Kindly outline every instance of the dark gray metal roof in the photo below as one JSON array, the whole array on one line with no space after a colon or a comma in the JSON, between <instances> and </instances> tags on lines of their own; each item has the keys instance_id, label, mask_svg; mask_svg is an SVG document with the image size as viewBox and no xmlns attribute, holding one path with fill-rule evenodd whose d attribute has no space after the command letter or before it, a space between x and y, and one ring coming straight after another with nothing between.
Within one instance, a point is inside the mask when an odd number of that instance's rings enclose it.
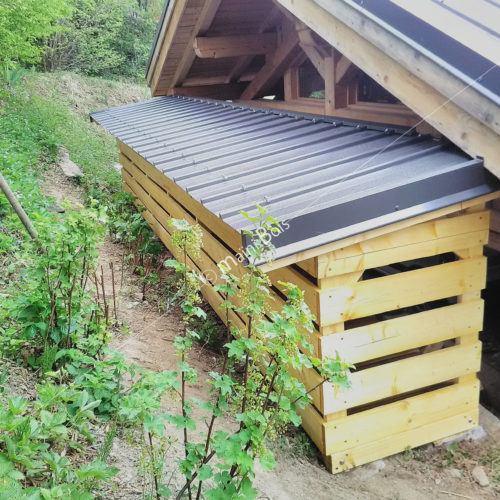
<instances>
[{"instance_id":1,"label":"dark gray metal roof","mask_svg":"<svg viewBox=\"0 0 500 500\"><path fill-rule=\"evenodd\" d=\"M256 212L255 203L263 205L274 218L290 223L290 228L273 240L279 258L499 190L500 182L484 168L481 159L471 159L447 142L389 128L383 125L323 118L191 97L169 96L92 113L91 117L171 179L198 201L239 232L250 227L239 211Z\"/></svg>"}]
</instances>

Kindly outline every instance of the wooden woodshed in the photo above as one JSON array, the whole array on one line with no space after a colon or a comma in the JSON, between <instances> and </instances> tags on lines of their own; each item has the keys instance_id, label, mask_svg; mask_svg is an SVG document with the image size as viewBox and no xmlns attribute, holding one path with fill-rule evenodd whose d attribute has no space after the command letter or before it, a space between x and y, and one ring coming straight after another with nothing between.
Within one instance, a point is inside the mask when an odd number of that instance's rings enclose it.
<instances>
[{"instance_id":1,"label":"wooden woodshed","mask_svg":"<svg viewBox=\"0 0 500 500\"><path fill-rule=\"evenodd\" d=\"M94 113L91 117L117 137L125 189L135 194L146 209L143 215L171 252L169 217L198 221L204 232L204 252L190 263L211 282L202 288L204 296L216 311L223 299L213 288L220 278L219 263L224 262L237 274L245 271L239 257L250 243L242 232L250 227L240 211L253 212L258 202L283 224L284 231L274 238L276 261L262 264L273 281L276 305L283 301L278 281L292 281L301 287L316 318L313 345L319 357L339 354L356 365L350 390L337 393L327 384L313 392L314 404L303 413L303 425L324 456L327 467L335 473L477 426L481 343L478 338L484 317L481 293L486 281L486 258L482 255L490 233L490 202L500 197L500 68L500 37L492 35L491 15L500 16L500 7L481 0L474 10L455 0L436 2L329 0L170 0L164 8L147 74L154 99ZM298 375L310 389L318 385L320 375L311 368ZM244 328L245 318L234 312L230 320ZM471 41L457 38L464 28Z\"/></svg>"}]
</instances>

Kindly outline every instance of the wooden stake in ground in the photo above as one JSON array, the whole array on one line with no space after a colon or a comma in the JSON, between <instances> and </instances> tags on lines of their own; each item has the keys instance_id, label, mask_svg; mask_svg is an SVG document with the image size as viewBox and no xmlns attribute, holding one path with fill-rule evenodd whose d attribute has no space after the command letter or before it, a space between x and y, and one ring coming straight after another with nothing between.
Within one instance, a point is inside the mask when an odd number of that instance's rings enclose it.
<instances>
[{"instance_id":1,"label":"wooden stake in ground","mask_svg":"<svg viewBox=\"0 0 500 500\"><path fill-rule=\"evenodd\" d=\"M16 213L20 219L26 229L34 240L38 238L38 234L32 223L13 192L10 188L7 182L0 172L0 187Z\"/></svg>"}]
</instances>

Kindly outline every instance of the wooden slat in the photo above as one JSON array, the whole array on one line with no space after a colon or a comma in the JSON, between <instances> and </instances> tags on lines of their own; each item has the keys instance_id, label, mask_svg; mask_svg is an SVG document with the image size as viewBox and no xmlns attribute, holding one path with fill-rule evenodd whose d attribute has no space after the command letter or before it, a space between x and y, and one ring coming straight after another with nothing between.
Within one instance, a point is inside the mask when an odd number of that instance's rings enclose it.
<instances>
[{"instance_id":1,"label":"wooden slat","mask_svg":"<svg viewBox=\"0 0 500 500\"><path fill-rule=\"evenodd\" d=\"M470 408L467 412L459 413L451 417L404 432L392 435L380 440L329 456L326 460L326 467L333 473L338 473L403 451L408 448L412 448L468 430L478 425L479 417L478 404Z\"/></svg>"},{"instance_id":2,"label":"wooden slat","mask_svg":"<svg viewBox=\"0 0 500 500\"><path fill-rule=\"evenodd\" d=\"M388 225L333 242L308 250L301 252L267 263L261 267L265 271L282 267L324 254L349 246L356 244L409 227L425 222L455 214L474 206L496 199L500 196L500 191L482 196L474 199L459 203L409 219Z\"/></svg>"},{"instance_id":3,"label":"wooden slat","mask_svg":"<svg viewBox=\"0 0 500 500\"><path fill-rule=\"evenodd\" d=\"M319 295L319 321L322 326L395 310L435 300L457 296L466 293L483 289L486 281L486 258L476 258L439 265L355 283L349 286L337 287L321 291Z\"/></svg>"},{"instance_id":4,"label":"wooden slat","mask_svg":"<svg viewBox=\"0 0 500 500\"><path fill-rule=\"evenodd\" d=\"M310 275L313 277L317 277L318 273L317 272L317 258L311 258L297 263L298 268L299 267L305 271Z\"/></svg>"},{"instance_id":5,"label":"wooden slat","mask_svg":"<svg viewBox=\"0 0 500 500\"><path fill-rule=\"evenodd\" d=\"M127 171L127 167L123 167L122 172L125 182L126 189L136 195L141 203L148 209L142 213L144 217L155 233L161 240L177 260L182 260L182 256L179 250L172 245L170 239L171 233L168 229L167 220L175 215L168 213L149 196L145 190L141 188L132 175ZM207 254L203 249L198 259L193 259L188 256L188 267L203 275L210 271L210 277L214 279L214 284L223 284L220 278L220 274ZM226 319L226 312L219 309L220 305L224 300L220 294L214 290L211 284L209 283L201 287L201 292L214 310L219 316L224 323ZM229 318L240 330L245 328L245 324L237 314L230 312ZM204 237L204 242L209 238Z\"/></svg>"},{"instance_id":6,"label":"wooden slat","mask_svg":"<svg viewBox=\"0 0 500 500\"><path fill-rule=\"evenodd\" d=\"M197 221L174 199L170 196L159 186L126 157L121 153L120 160L124 167L122 171L124 177L133 188L132 192L138 196L143 205L147 207L162 224L166 224L169 217L187 220L191 225ZM247 271L246 267L223 245L206 229L202 227L203 245L201 256L196 262L204 276L209 279L215 284L224 284L220 279L221 272L218 266L221 263L229 267L232 273L241 278ZM272 290L269 300L269 309L279 311L286 301ZM306 336L313 345L315 351L318 351L318 331L310 335L304 332ZM241 299L236 297L231 300L238 307L242 307ZM291 270L291 274L285 276L293 281L298 272ZM277 281L272 282L277 287Z\"/></svg>"},{"instance_id":7,"label":"wooden slat","mask_svg":"<svg viewBox=\"0 0 500 500\"><path fill-rule=\"evenodd\" d=\"M268 274L274 284L276 284L277 288L283 291L283 287L278 284L279 281L293 283L299 287L304 293L305 301L310 308L312 313L316 316L318 312L318 304L319 290L317 286L293 268L289 267L285 267L277 270L271 271Z\"/></svg>"},{"instance_id":8,"label":"wooden slat","mask_svg":"<svg viewBox=\"0 0 500 500\"><path fill-rule=\"evenodd\" d=\"M298 409L298 413L302 419L302 426L312 440L321 452L324 454L325 444L325 435L324 428L325 420L312 405L308 405L303 409Z\"/></svg>"},{"instance_id":9,"label":"wooden slat","mask_svg":"<svg viewBox=\"0 0 500 500\"><path fill-rule=\"evenodd\" d=\"M122 142L118 141L119 147L122 153L129 158L138 166L152 179L163 188L177 201L196 217L196 219L202 222L205 226L209 227L228 245L236 252L240 250L242 245L241 235L215 215L204 208L202 204L195 200L176 184L130 148Z\"/></svg>"},{"instance_id":10,"label":"wooden slat","mask_svg":"<svg viewBox=\"0 0 500 500\"><path fill-rule=\"evenodd\" d=\"M413 245L430 241L489 229L489 212L483 210L479 212L451 217L442 218L419 224L360 242L353 245L348 245L318 257L318 277L322 278L346 272L351 272L358 269L353 267L354 263L344 262L351 258L359 259L363 258L377 262L385 262L385 264L376 263L375 266L365 266L358 268L363 269L412 259L417 257L406 257L413 254L417 251L413 249ZM387 262L372 254L394 250L400 252L399 260ZM455 249L466 248L470 245L465 245L461 242ZM423 252L420 256L427 256Z\"/></svg>"},{"instance_id":11,"label":"wooden slat","mask_svg":"<svg viewBox=\"0 0 500 500\"><path fill-rule=\"evenodd\" d=\"M338 275L351 272L385 266L391 264L403 262L424 257L434 256L454 251L471 247L482 246L487 243L489 232L487 228L482 230L410 244L400 247L389 248L389 246L385 249L348 257L335 259L333 255L318 257L318 265L321 275L325 277Z\"/></svg>"},{"instance_id":12,"label":"wooden slat","mask_svg":"<svg viewBox=\"0 0 500 500\"><path fill-rule=\"evenodd\" d=\"M456 415L466 413L473 415L477 407L479 396L479 380L475 378L466 382L456 384L399 401L357 413L335 421L324 423L324 434L325 448L322 450L323 454L329 455L354 448L433 423L443 421Z\"/></svg>"},{"instance_id":13,"label":"wooden slat","mask_svg":"<svg viewBox=\"0 0 500 500\"><path fill-rule=\"evenodd\" d=\"M326 382L323 387L323 414L328 414L362 405L393 396L454 379L461 376L473 374L479 371L481 355L481 343L477 342L472 344L458 345L369 368L351 374L351 385L350 389L336 396L332 385Z\"/></svg>"},{"instance_id":14,"label":"wooden slat","mask_svg":"<svg viewBox=\"0 0 500 500\"><path fill-rule=\"evenodd\" d=\"M334 356L338 350L341 358L356 364L367 360L374 359L408 350L467 335L473 335L481 330L484 310L484 302L480 299L473 301L439 308L351 329L343 332L321 337L320 341L322 357Z\"/></svg>"}]
</instances>

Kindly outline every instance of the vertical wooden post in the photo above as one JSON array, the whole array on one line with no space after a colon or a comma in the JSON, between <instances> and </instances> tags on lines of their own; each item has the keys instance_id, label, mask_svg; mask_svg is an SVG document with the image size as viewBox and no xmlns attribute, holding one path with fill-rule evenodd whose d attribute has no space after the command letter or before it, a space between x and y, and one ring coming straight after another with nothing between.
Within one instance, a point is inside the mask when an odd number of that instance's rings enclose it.
<instances>
[{"instance_id":1,"label":"vertical wooden post","mask_svg":"<svg viewBox=\"0 0 500 500\"><path fill-rule=\"evenodd\" d=\"M325 90L325 115L334 115L336 107L335 102L336 97L335 94L335 78L336 80L335 71L335 63L333 52L328 56L324 58Z\"/></svg>"},{"instance_id":2,"label":"vertical wooden post","mask_svg":"<svg viewBox=\"0 0 500 500\"><path fill-rule=\"evenodd\" d=\"M295 100L299 98L299 71L298 67L294 66L287 69L284 75L284 95L285 101L290 101Z\"/></svg>"}]
</instances>

